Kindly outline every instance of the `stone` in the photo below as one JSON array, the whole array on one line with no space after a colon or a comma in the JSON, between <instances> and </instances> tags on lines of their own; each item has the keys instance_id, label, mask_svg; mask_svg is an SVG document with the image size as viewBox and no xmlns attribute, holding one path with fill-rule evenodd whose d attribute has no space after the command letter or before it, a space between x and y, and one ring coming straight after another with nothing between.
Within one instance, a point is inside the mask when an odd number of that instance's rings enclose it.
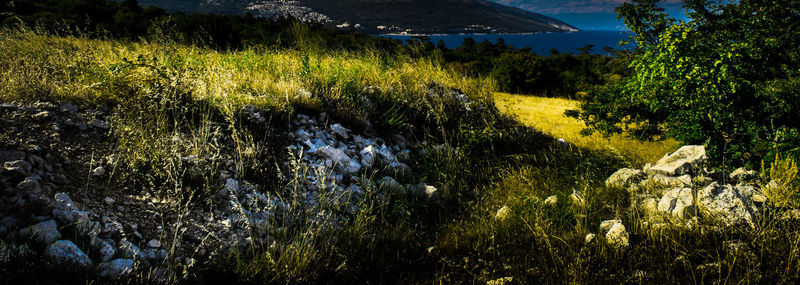
<instances>
[{"instance_id":1,"label":"stone","mask_svg":"<svg viewBox=\"0 0 800 285\"><path fill-rule=\"evenodd\" d=\"M106 197L105 199L104 197L104 203L109 206L113 205L115 203L115 199L114 199L110 197Z\"/></svg>"},{"instance_id":2,"label":"stone","mask_svg":"<svg viewBox=\"0 0 800 285\"><path fill-rule=\"evenodd\" d=\"M52 117L52 113L48 111L43 111L30 116L32 117L31 118L35 120L42 121L49 119Z\"/></svg>"},{"instance_id":3,"label":"stone","mask_svg":"<svg viewBox=\"0 0 800 285\"><path fill-rule=\"evenodd\" d=\"M621 189L626 188L633 183L637 183L643 179L645 175L641 170L628 168L622 168L617 171L608 178L605 182L606 187L613 188L619 188Z\"/></svg>"},{"instance_id":4,"label":"stone","mask_svg":"<svg viewBox=\"0 0 800 285\"><path fill-rule=\"evenodd\" d=\"M612 226L616 224L621 223L621 220L604 220L606 221L602 221L599 226L599 232L602 234L600 235L605 235L611 228Z\"/></svg>"},{"instance_id":5,"label":"stone","mask_svg":"<svg viewBox=\"0 0 800 285\"><path fill-rule=\"evenodd\" d=\"M729 178L735 181L740 182L750 181L756 178L758 176L757 175L756 171L752 170L747 170L746 168L742 167L733 171L729 176Z\"/></svg>"},{"instance_id":6,"label":"stone","mask_svg":"<svg viewBox=\"0 0 800 285\"><path fill-rule=\"evenodd\" d=\"M613 224L605 236L608 243L616 247L625 247L629 246L629 234L624 225L620 222L618 222Z\"/></svg>"},{"instance_id":7,"label":"stone","mask_svg":"<svg viewBox=\"0 0 800 285\"><path fill-rule=\"evenodd\" d=\"M361 159L361 163L364 167L368 168L372 167L377 157L377 151L374 147L373 145L369 145L362 150L360 152Z\"/></svg>"},{"instance_id":8,"label":"stone","mask_svg":"<svg viewBox=\"0 0 800 285\"><path fill-rule=\"evenodd\" d=\"M149 241L147 245L151 248L157 248L161 247L161 245L160 241L156 240L157 239L153 239Z\"/></svg>"},{"instance_id":9,"label":"stone","mask_svg":"<svg viewBox=\"0 0 800 285\"><path fill-rule=\"evenodd\" d=\"M495 213L494 218L496 221L503 222L507 220L511 217L512 213L512 210L507 206L503 206Z\"/></svg>"},{"instance_id":10,"label":"stone","mask_svg":"<svg viewBox=\"0 0 800 285\"><path fill-rule=\"evenodd\" d=\"M25 192L37 193L41 192L40 177L38 176L30 176L28 177L27 177L21 182L17 185L17 189L18 189Z\"/></svg>"},{"instance_id":11,"label":"stone","mask_svg":"<svg viewBox=\"0 0 800 285\"><path fill-rule=\"evenodd\" d=\"M30 227L21 229L19 232L21 236L31 238L45 244L50 244L62 237L58 229L56 222L53 220L49 220L47 221L38 223Z\"/></svg>"},{"instance_id":12,"label":"stone","mask_svg":"<svg viewBox=\"0 0 800 285\"><path fill-rule=\"evenodd\" d=\"M110 260L116 254L116 250L111 242L102 239L94 239L95 243L94 245L98 250L100 253L102 262L106 262Z\"/></svg>"},{"instance_id":13,"label":"stone","mask_svg":"<svg viewBox=\"0 0 800 285\"><path fill-rule=\"evenodd\" d=\"M119 253L125 258L138 259L144 259L146 256L144 252L139 249L140 248L127 240L124 239L119 242L118 249Z\"/></svg>"},{"instance_id":14,"label":"stone","mask_svg":"<svg viewBox=\"0 0 800 285\"><path fill-rule=\"evenodd\" d=\"M349 174L357 173L361 168L361 164L355 160L351 158L340 149L334 147L328 146L320 148L316 151L316 154L324 158L329 159L333 162L336 168Z\"/></svg>"},{"instance_id":15,"label":"stone","mask_svg":"<svg viewBox=\"0 0 800 285\"><path fill-rule=\"evenodd\" d=\"M118 278L126 276L133 272L135 264L135 261L132 259L116 259L110 262L101 263L98 267L98 269L100 276L108 278Z\"/></svg>"},{"instance_id":16,"label":"stone","mask_svg":"<svg viewBox=\"0 0 800 285\"><path fill-rule=\"evenodd\" d=\"M558 203L558 199L557 195L554 195L547 197L544 202L545 205L554 205Z\"/></svg>"},{"instance_id":17,"label":"stone","mask_svg":"<svg viewBox=\"0 0 800 285\"><path fill-rule=\"evenodd\" d=\"M106 170L103 166L99 166L92 170L92 176L96 176L98 177L103 176L106 174Z\"/></svg>"},{"instance_id":18,"label":"stone","mask_svg":"<svg viewBox=\"0 0 800 285\"><path fill-rule=\"evenodd\" d=\"M425 189L424 192L429 201L435 201L439 199L441 194L439 190L435 187L430 185L425 185Z\"/></svg>"},{"instance_id":19,"label":"stone","mask_svg":"<svg viewBox=\"0 0 800 285\"><path fill-rule=\"evenodd\" d=\"M377 181L377 185L382 189L387 192L390 192L401 193L405 192L405 188L397 181L393 178L389 176L386 176Z\"/></svg>"},{"instance_id":20,"label":"stone","mask_svg":"<svg viewBox=\"0 0 800 285\"><path fill-rule=\"evenodd\" d=\"M658 204L658 210L669 214L675 217L683 219L689 219L690 217L695 215L695 208L693 203L692 188L677 188L667 191Z\"/></svg>"},{"instance_id":21,"label":"stone","mask_svg":"<svg viewBox=\"0 0 800 285\"><path fill-rule=\"evenodd\" d=\"M505 277L487 281L486 285L498 285L515 284L517 284L513 282L514 278L510 276L506 277Z\"/></svg>"},{"instance_id":22,"label":"stone","mask_svg":"<svg viewBox=\"0 0 800 285\"><path fill-rule=\"evenodd\" d=\"M30 172L32 168L31 164L23 160L16 160L12 161L6 161L4 164L4 169L9 172L13 172L17 173L21 175L27 176L29 172Z\"/></svg>"},{"instance_id":23,"label":"stone","mask_svg":"<svg viewBox=\"0 0 800 285\"><path fill-rule=\"evenodd\" d=\"M78 112L79 108L76 106L72 104L68 103L62 103L61 105L61 109L64 111L72 113Z\"/></svg>"},{"instance_id":24,"label":"stone","mask_svg":"<svg viewBox=\"0 0 800 285\"><path fill-rule=\"evenodd\" d=\"M94 127L102 130L106 130L110 129L110 125L104 121L97 119L93 119L89 124Z\"/></svg>"},{"instance_id":25,"label":"stone","mask_svg":"<svg viewBox=\"0 0 800 285\"><path fill-rule=\"evenodd\" d=\"M637 184L640 188L648 190L652 192L659 192L666 189L692 187L692 181L691 176L685 175L678 177L672 177L660 174L655 174Z\"/></svg>"},{"instance_id":26,"label":"stone","mask_svg":"<svg viewBox=\"0 0 800 285\"><path fill-rule=\"evenodd\" d=\"M706 158L706 154L705 147L701 145L687 145L680 148L676 151L670 154L666 155L661 159L657 163L647 170L647 174L650 175L660 174L670 176L678 176L686 174L695 173L699 171L701 166Z\"/></svg>"},{"instance_id":27,"label":"stone","mask_svg":"<svg viewBox=\"0 0 800 285\"><path fill-rule=\"evenodd\" d=\"M349 135L347 134L348 130L342 126L343 125L336 123L338 124L334 124L330 127L332 131L340 137L344 139L349 139Z\"/></svg>"},{"instance_id":28,"label":"stone","mask_svg":"<svg viewBox=\"0 0 800 285\"><path fill-rule=\"evenodd\" d=\"M596 234L592 233L590 233L585 236L585 243L588 244L592 243L595 239L596 238Z\"/></svg>"},{"instance_id":29,"label":"stone","mask_svg":"<svg viewBox=\"0 0 800 285\"><path fill-rule=\"evenodd\" d=\"M48 246L45 251L45 255L52 258L57 262L63 264L74 264L84 266L90 266L93 264L89 257L77 246L72 242L68 240L58 240Z\"/></svg>"},{"instance_id":30,"label":"stone","mask_svg":"<svg viewBox=\"0 0 800 285\"><path fill-rule=\"evenodd\" d=\"M753 221L758 213L758 210L749 198L747 192L753 191L746 187L726 185L721 185L715 182L699 191L697 195L698 204L706 213L712 217L722 221L728 226L744 224L754 227L755 225Z\"/></svg>"}]
</instances>

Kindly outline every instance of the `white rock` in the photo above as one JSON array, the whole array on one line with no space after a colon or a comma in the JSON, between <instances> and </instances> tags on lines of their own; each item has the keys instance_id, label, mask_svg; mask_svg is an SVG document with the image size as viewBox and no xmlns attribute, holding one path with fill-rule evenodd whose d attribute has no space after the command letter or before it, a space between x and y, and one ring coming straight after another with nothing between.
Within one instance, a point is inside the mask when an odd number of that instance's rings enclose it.
<instances>
[{"instance_id":1,"label":"white rock","mask_svg":"<svg viewBox=\"0 0 800 285\"><path fill-rule=\"evenodd\" d=\"M340 124L336 123L338 124L335 124L331 125L331 130L339 136L344 139L349 139L348 130Z\"/></svg>"},{"instance_id":2,"label":"white rock","mask_svg":"<svg viewBox=\"0 0 800 285\"><path fill-rule=\"evenodd\" d=\"M105 204L110 206L114 204L115 200L114 199L110 197L106 197L104 200L104 202Z\"/></svg>"},{"instance_id":3,"label":"white rock","mask_svg":"<svg viewBox=\"0 0 800 285\"><path fill-rule=\"evenodd\" d=\"M157 239L153 239L149 241L147 245L151 248L157 248L161 247L161 245L160 241L156 240Z\"/></svg>"},{"instance_id":4,"label":"white rock","mask_svg":"<svg viewBox=\"0 0 800 285\"><path fill-rule=\"evenodd\" d=\"M676 151L660 159L657 163L647 170L648 175L661 174L671 176L687 174L699 169L699 168L706 159L706 154L705 147L701 145L687 145L680 148Z\"/></svg>"},{"instance_id":5,"label":"white rock","mask_svg":"<svg viewBox=\"0 0 800 285\"><path fill-rule=\"evenodd\" d=\"M658 204L658 209L659 211L668 213L675 217L686 219L691 218L695 213L695 208L693 203L692 188L677 188L667 191Z\"/></svg>"},{"instance_id":6,"label":"white rock","mask_svg":"<svg viewBox=\"0 0 800 285\"><path fill-rule=\"evenodd\" d=\"M636 169L624 168L620 169L613 174L605 181L605 185L610 188L626 188L633 183L637 183L644 177L644 173L640 170Z\"/></svg>"},{"instance_id":7,"label":"white rock","mask_svg":"<svg viewBox=\"0 0 800 285\"><path fill-rule=\"evenodd\" d=\"M503 206L495 213L494 218L496 221L503 222L507 220L511 217L512 213L512 210L507 206Z\"/></svg>"},{"instance_id":8,"label":"white rock","mask_svg":"<svg viewBox=\"0 0 800 285\"><path fill-rule=\"evenodd\" d=\"M585 243L588 244L594 241L596 237L596 235L592 233L590 233L585 236Z\"/></svg>"},{"instance_id":9,"label":"white rock","mask_svg":"<svg viewBox=\"0 0 800 285\"><path fill-rule=\"evenodd\" d=\"M727 225L748 224L746 225L754 226L753 220L758 213L758 209L754 205L747 195L750 189L744 187L727 185L721 185L716 182L699 191L697 197L698 203L709 215L722 221Z\"/></svg>"},{"instance_id":10,"label":"white rock","mask_svg":"<svg viewBox=\"0 0 800 285\"><path fill-rule=\"evenodd\" d=\"M79 248L72 242L67 240L58 240L48 246L44 254L52 258L57 262L62 264L69 263L85 266L90 266L93 264L89 257Z\"/></svg>"},{"instance_id":11,"label":"white rock","mask_svg":"<svg viewBox=\"0 0 800 285\"><path fill-rule=\"evenodd\" d=\"M92 176L104 176L106 172L105 168L103 166L99 166L93 170L92 171Z\"/></svg>"},{"instance_id":12,"label":"white rock","mask_svg":"<svg viewBox=\"0 0 800 285\"><path fill-rule=\"evenodd\" d=\"M617 247L625 247L629 246L629 234L625 227L622 223L616 223L611 226L605 237L606 237L607 242Z\"/></svg>"},{"instance_id":13,"label":"white rock","mask_svg":"<svg viewBox=\"0 0 800 285\"><path fill-rule=\"evenodd\" d=\"M108 278L117 278L125 276L131 273L134 269L135 261L131 259L116 259L110 262L102 263L97 267L101 276Z\"/></svg>"},{"instance_id":14,"label":"white rock","mask_svg":"<svg viewBox=\"0 0 800 285\"><path fill-rule=\"evenodd\" d=\"M378 154L377 155L377 151L372 144L367 147L360 151L361 160L361 164L365 167L368 168L372 167L375 161Z\"/></svg>"},{"instance_id":15,"label":"white rock","mask_svg":"<svg viewBox=\"0 0 800 285\"><path fill-rule=\"evenodd\" d=\"M332 161L335 167L347 173L352 174L358 172L361 168L361 164L351 158L347 155L340 149L329 146L325 146L317 150L316 154L321 156Z\"/></svg>"},{"instance_id":16,"label":"white rock","mask_svg":"<svg viewBox=\"0 0 800 285\"><path fill-rule=\"evenodd\" d=\"M558 203L558 199L557 195L554 195L547 197L544 202L545 205L554 205Z\"/></svg>"}]
</instances>

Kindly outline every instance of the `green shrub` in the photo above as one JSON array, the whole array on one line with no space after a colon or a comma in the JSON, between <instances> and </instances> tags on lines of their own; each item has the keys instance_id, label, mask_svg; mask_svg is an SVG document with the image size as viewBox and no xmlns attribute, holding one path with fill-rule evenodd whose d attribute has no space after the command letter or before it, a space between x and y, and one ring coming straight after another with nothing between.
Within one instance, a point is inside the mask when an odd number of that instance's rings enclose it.
<instances>
[{"instance_id":1,"label":"green shrub","mask_svg":"<svg viewBox=\"0 0 800 285\"><path fill-rule=\"evenodd\" d=\"M796 116L800 109L800 92L797 75L800 70L800 24L796 2L789 0L765 1L684 1L684 6L690 9L690 21L677 21L668 17L654 0L639 0L619 7L616 11L634 33L639 47L631 64L633 75L619 84L614 84L593 94L583 106L581 116L591 128L607 132L621 132L627 130L642 137L651 137L663 134L689 144L706 144L711 160L719 164L733 165L759 162L772 148L782 152L797 149L797 136L779 135L796 133L800 126Z\"/></svg>"}]
</instances>

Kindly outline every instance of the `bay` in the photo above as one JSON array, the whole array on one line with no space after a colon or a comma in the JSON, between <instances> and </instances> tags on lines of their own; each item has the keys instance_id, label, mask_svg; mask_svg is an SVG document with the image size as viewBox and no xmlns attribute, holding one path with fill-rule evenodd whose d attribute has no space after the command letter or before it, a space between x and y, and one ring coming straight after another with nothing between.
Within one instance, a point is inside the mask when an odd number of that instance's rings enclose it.
<instances>
[{"instance_id":1,"label":"bay","mask_svg":"<svg viewBox=\"0 0 800 285\"><path fill-rule=\"evenodd\" d=\"M507 45L512 45L516 48L530 47L532 51L539 55L546 56L550 55L550 51L553 47L563 54L568 53L579 54L578 49L590 44L595 46L590 53L604 55L612 55L603 51L603 47L611 47L617 50L630 49L634 46L630 44L623 46L618 46L618 43L622 40L628 41L631 34L629 31L580 31L568 33L545 33L523 34L457 34L435 35L426 35L435 45L442 39L448 48L454 49L462 45L464 38L472 38L478 43L487 40L495 44L499 38L502 38ZM413 35L379 35L404 41L413 37Z\"/></svg>"}]
</instances>

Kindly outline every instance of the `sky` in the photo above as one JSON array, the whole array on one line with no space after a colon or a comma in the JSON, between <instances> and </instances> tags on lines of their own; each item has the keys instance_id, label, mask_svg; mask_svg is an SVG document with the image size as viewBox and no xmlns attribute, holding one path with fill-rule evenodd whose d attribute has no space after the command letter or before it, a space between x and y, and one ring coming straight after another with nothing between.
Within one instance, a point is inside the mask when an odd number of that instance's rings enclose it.
<instances>
[{"instance_id":1,"label":"sky","mask_svg":"<svg viewBox=\"0 0 800 285\"><path fill-rule=\"evenodd\" d=\"M625 30L623 22L617 20L616 16L613 12L614 8L627 1L625 0L491 0L502 4L520 8L545 15L561 20L582 30ZM680 0L664 0L662 5L669 14L678 19L685 19L684 11L680 6Z\"/></svg>"}]
</instances>

